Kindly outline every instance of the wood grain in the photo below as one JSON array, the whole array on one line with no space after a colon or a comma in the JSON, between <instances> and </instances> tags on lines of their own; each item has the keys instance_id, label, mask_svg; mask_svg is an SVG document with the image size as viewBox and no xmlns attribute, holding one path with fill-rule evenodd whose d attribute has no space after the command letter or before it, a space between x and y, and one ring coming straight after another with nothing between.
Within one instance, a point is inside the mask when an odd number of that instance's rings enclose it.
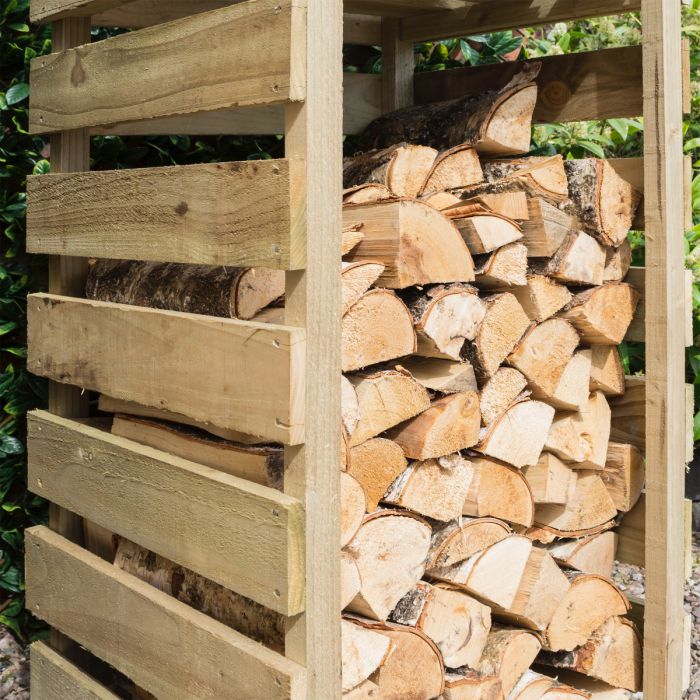
<instances>
[{"instance_id":1,"label":"wood grain","mask_svg":"<svg viewBox=\"0 0 700 700\"><path fill-rule=\"evenodd\" d=\"M43 133L129 121L212 111L247 105L279 104L304 99L306 93L303 73L305 58L302 45L294 39L292 28L304 13L302 0L257 0L234 5L118 36L34 59L31 65L30 132ZM265 56L264 62L259 60L261 50Z\"/></svg>"},{"instance_id":2,"label":"wood grain","mask_svg":"<svg viewBox=\"0 0 700 700\"><path fill-rule=\"evenodd\" d=\"M140 444L102 430L41 411L33 411L28 419L29 486L32 491L136 543L280 613L296 614L303 610L303 510L300 502L279 492Z\"/></svg>"},{"instance_id":3,"label":"wood grain","mask_svg":"<svg viewBox=\"0 0 700 700\"><path fill-rule=\"evenodd\" d=\"M33 253L249 267L260 266L282 269L302 267L304 263L303 210L291 211L289 163L285 160L269 160L36 176L28 179L27 250Z\"/></svg>"},{"instance_id":4,"label":"wood grain","mask_svg":"<svg viewBox=\"0 0 700 700\"><path fill-rule=\"evenodd\" d=\"M411 42L402 41L400 37L400 23L397 19L385 17L382 21L381 30L382 57L382 113L388 113L412 105L414 100L414 73L415 67L414 48Z\"/></svg>"},{"instance_id":5,"label":"wood grain","mask_svg":"<svg viewBox=\"0 0 700 700\"><path fill-rule=\"evenodd\" d=\"M37 23L53 22L65 18L88 18L93 14L111 9L124 3L124 0L30 0L30 22Z\"/></svg>"},{"instance_id":6,"label":"wood grain","mask_svg":"<svg viewBox=\"0 0 700 700\"><path fill-rule=\"evenodd\" d=\"M299 444L304 438L304 330L289 327L217 318L51 295L38 294L28 296L29 349L28 368L34 374L156 408L162 408L187 415L195 420L288 444Z\"/></svg>"},{"instance_id":7,"label":"wood grain","mask_svg":"<svg viewBox=\"0 0 700 700\"><path fill-rule=\"evenodd\" d=\"M39 526L26 531L26 569L28 585L27 606L34 614L64 632L155 696L172 700L212 700L225 697L258 698L281 700L304 698L305 672L300 666L93 555L44 527Z\"/></svg>"}]
</instances>

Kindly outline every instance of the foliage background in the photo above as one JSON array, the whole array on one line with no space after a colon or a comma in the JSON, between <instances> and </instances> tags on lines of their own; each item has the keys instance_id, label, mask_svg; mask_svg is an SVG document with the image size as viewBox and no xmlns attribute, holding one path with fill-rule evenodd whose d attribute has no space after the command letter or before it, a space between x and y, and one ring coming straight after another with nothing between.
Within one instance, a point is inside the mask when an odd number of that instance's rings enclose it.
<instances>
[{"instance_id":1,"label":"foliage background","mask_svg":"<svg viewBox=\"0 0 700 700\"><path fill-rule=\"evenodd\" d=\"M25 372L26 293L45 288L46 261L37 256L30 258L24 253L25 176L50 171L48 143L27 133L28 69L30 59L50 51L50 30L28 25L28 0L0 0L0 225L2 229L0 257L0 620L20 638L33 638L43 629L23 608L23 528L46 520L46 504L26 491L25 412L46 403L46 383ZM435 71L463 65L473 65L639 44L642 38L639 16L632 13L619 16L416 45L416 71ZM92 144L91 169L107 169L278 157L284 153L282 137L252 138L174 136L153 138L95 137ZM537 126L533 134L533 153L562 153L566 157L629 157L642 155L643 124L638 118ZM700 0L684 8L684 34L690 39L693 94L692 112L685 124L687 152L693 156L695 177L693 181L694 228L685 234L687 266L693 270L695 281L693 292L695 334L700 335ZM381 53L379 47L346 47L344 59L346 71L381 72ZM643 344L626 344L621 348L626 371L632 373L644 371ZM688 349L688 380L696 386L696 405L700 406L700 347ZM644 264L644 234L630 233L637 265ZM695 439L700 440L700 412L696 417ZM94 30L94 40L114 32ZM346 151L352 152L353 140L347 138Z\"/></svg>"}]
</instances>

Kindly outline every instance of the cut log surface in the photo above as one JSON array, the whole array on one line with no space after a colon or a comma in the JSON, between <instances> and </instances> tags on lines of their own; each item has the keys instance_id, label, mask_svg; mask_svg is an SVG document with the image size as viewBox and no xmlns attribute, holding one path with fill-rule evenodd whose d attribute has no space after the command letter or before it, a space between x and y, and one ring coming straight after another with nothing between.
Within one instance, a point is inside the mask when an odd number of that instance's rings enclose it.
<instances>
[{"instance_id":1,"label":"cut log surface","mask_svg":"<svg viewBox=\"0 0 700 700\"><path fill-rule=\"evenodd\" d=\"M527 282L527 247L521 243L517 242L503 246L484 258L475 258L476 272L476 278L474 283L479 289L490 290L501 290L524 286Z\"/></svg>"},{"instance_id":2,"label":"cut log surface","mask_svg":"<svg viewBox=\"0 0 700 700\"><path fill-rule=\"evenodd\" d=\"M542 675L531 670L527 670L521 677L509 694L508 700L541 700L546 697L547 691L551 689L555 683L554 679Z\"/></svg>"},{"instance_id":3,"label":"cut log surface","mask_svg":"<svg viewBox=\"0 0 700 700\"><path fill-rule=\"evenodd\" d=\"M447 700L504 700L500 678L494 676L487 676L466 668L448 670L445 675L445 689L442 699Z\"/></svg>"},{"instance_id":4,"label":"cut log surface","mask_svg":"<svg viewBox=\"0 0 700 700\"><path fill-rule=\"evenodd\" d=\"M342 696L343 700L377 700L379 697L379 686L371 680L367 679L350 691L344 692Z\"/></svg>"},{"instance_id":5,"label":"cut log surface","mask_svg":"<svg viewBox=\"0 0 700 700\"><path fill-rule=\"evenodd\" d=\"M398 506L441 522L447 522L460 516L463 504L473 478L473 470L471 464L457 453L437 459L412 462L387 490L383 500L389 505Z\"/></svg>"},{"instance_id":6,"label":"cut log surface","mask_svg":"<svg viewBox=\"0 0 700 700\"><path fill-rule=\"evenodd\" d=\"M582 228L596 237L605 245L618 247L626 240L627 234L631 228L637 208L641 200L641 194L628 182L622 179L611 165L604 160L595 159L567 160L565 166L569 183L570 196L573 204L572 209Z\"/></svg>"},{"instance_id":7,"label":"cut log surface","mask_svg":"<svg viewBox=\"0 0 700 700\"><path fill-rule=\"evenodd\" d=\"M534 500L527 481L522 473L518 469L483 458L472 458L473 477L463 504L462 514L476 517L494 517L510 523L527 527L532 526L534 519Z\"/></svg>"},{"instance_id":8,"label":"cut log surface","mask_svg":"<svg viewBox=\"0 0 700 700\"><path fill-rule=\"evenodd\" d=\"M497 676L501 681L503 693L507 697L511 691L536 658L541 646L538 637L532 632L504 627L492 629L483 654L479 669L484 674Z\"/></svg>"},{"instance_id":9,"label":"cut log surface","mask_svg":"<svg viewBox=\"0 0 700 700\"><path fill-rule=\"evenodd\" d=\"M344 226L359 226L364 238L346 256L347 261L371 260L380 262L386 266L378 282L379 286L400 289L415 285L474 281L473 263L469 251L454 223L433 207L420 201L402 200L359 205L346 205L343 209Z\"/></svg>"},{"instance_id":10,"label":"cut log surface","mask_svg":"<svg viewBox=\"0 0 700 700\"><path fill-rule=\"evenodd\" d=\"M591 366L590 391L601 391L607 396L622 396L625 391L625 377L618 348L614 346L594 345L591 348Z\"/></svg>"},{"instance_id":11,"label":"cut log surface","mask_svg":"<svg viewBox=\"0 0 700 700\"><path fill-rule=\"evenodd\" d=\"M632 700L633 696L629 691L619 688L615 688L603 682L582 675L577 673L560 669L556 669L556 676L563 681L579 688L584 692L593 700ZM554 669L549 669L552 674L554 675Z\"/></svg>"},{"instance_id":12,"label":"cut log surface","mask_svg":"<svg viewBox=\"0 0 700 700\"><path fill-rule=\"evenodd\" d=\"M575 219L568 213L562 210L563 204L557 205L551 203L542 197L533 197L528 200L528 218L521 222L523 235L522 243L528 248L528 257L539 258L549 258L555 255L557 251L563 244L568 234L575 226Z\"/></svg>"},{"instance_id":13,"label":"cut log surface","mask_svg":"<svg viewBox=\"0 0 700 700\"><path fill-rule=\"evenodd\" d=\"M418 145L398 144L385 149L372 151L345 159L343 170L343 188L350 188L366 184L377 184L386 186L392 194L398 197L414 198L419 194L438 154L435 149Z\"/></svg>"},{"instance_id":14,"label":"cut log surface","mask_svg":"<svg viewBox=\"0 0 700 700\"><path fill-rule=\"evenodd\" d=\"M452 219L456 225L469 250L472 255L480 255L489 253L501 247L520 240L524 237L520 227L515 221L485 210L472 212L468 215Z\"/></svg>"},{"instance_id":15,"label":"cut log surface","mask_svg":"<svg viewBox=\"0 0 700 700\"><path fill-rule=\"evenodd\" d=\"M445 456L472 446L478 442L481 424L481 416L479 408L479 396L476 391L451 394L435 400L426 411L392 429L388 434L403 450L406 456L413 459L424 460Z\"/></svg>"},{"instance_id":16,"label":"cut log surface","mask_svg":"<svg viewBox=\"0 0 700 700\"><path fill-rule=\"evenodd\" d=\"M469 363L459 362L454 362L433 358L410 357L402 359L396 370L400 367L409 372L416 381L429 390L443 394L476 391L478 387L473 367Z\"/></svg>"},{"instance_id":17,"label":"cut log surface","mask_svg":"<svg viewBox=\"0 0 700 700\"><path fill-rule=\"evenodd\" d=\"M490 182L497 182L506 180L516 182L530 194L543 196L555 202L566 200L569 196L568 181L562 155L554 156L534 157L488 160L483 165L485 179Z\"/></svg>"},{"instance_id":18,"label":"cut log surface","mask_svg":"<svg viewBox=\"0 0 700 700\"><path fill-rule=\"evenodd\" d=\"M590 382L592 359L591 348L577 350L567 365L552 396L547 398L549 404L560 410L567 410L580 411L585 410L589 399L590 391Z\"/></svg>"},{"instance_id":19,"label":"cut log surface","mask_svg":"<svg viewBox=\"0 0 700 700\"><path fill-rule=\"evenodd\" d=\"M351 619L343 619L341 623L342 663L342 690L346 692L358 686L369 678L387 658L393 645L388 637L366 627L356 623Z\"/></svg>"},{"instance_id":20,"label":"cut log surface","mask_svg":"<svg viewBox=\"0 0 700 700\"><path fill-rule=\"evenodd\" d=\"M274 445L256 446L249 446L222 439L198 429L175 423L131 416L118 413L113 420L111 433L169 453L272 488L282 489L284 471L283 448Z\"/></svg>"},{"instance_id":21,"label":"cut log surface","mask_svg":"<svg viewBox=\"0 0 700 700\"><path fill-rule=\"evenodd\" d=\"M357 394L360 419L348 443L351 448L430 408L430 398L427 390L412 378L406 371L385 370L374 373L348 377Z\"/></svg>"},{"instance_id":22,"label":"cut log surface","mask_svg":"<svg viewBox=\"0 0 700 700\"><path fill-rule=\"evenodd\" d=\"M91 265L86 284L86 297L94 300L228 318L251 319L261 310L284 295L284 271L260 268L233 268L153 262L110 260L98 260Z\"/></svg>"},{"instance_id":23,"label":"cut log surface","mask_svg":"<svg viewBox=\"0 0 700 700\"><path fill-rule=\"evenodd\" d=\"M460 360L460 353L465 341L474 339L479 325L483 319L486 312L486 305L478 296L477 290L471 286L459 284L435 285L407 290L401 296L412 314L417 336L417 354L421 356Z\"/></svg>"},{"instance_id":24,"label":"cut log surface","mask_svg":"<svg viewBox=\"0 0 700 700\"><path fill-rule=\"evenodd\" d=\"M358 224L344 225L342 229L341 248L341 253L343 256L349 253L353 248L357 246L364 237L364 235L361 230L362 224Z\"/></svg>"},{"instance_id":25,"label":"cut log surface","mask_svg":"<svg viewBox=\"0 0 700 700\"><path fill-rule=\"evenodd\" d=\"M619 345L623 340L631 322L640 297L638 290L626 283L609 283L602 286L594 287L576 295L560 314L575 326L585 343L593 345Z\"/></svg>"},{"instance_id":26,"label":"cut log surface","mask_svg":"<svg viewBox=\"0 0 700 700\"><path fill-rule=\"evenodd\" d=\"M478 666L491 626L491 611L489 607L448 584L432 584L421 580L397 605L391 615L391 620L398 624L414 627L428 636L437 646L443 657L444 665L449 668L459 668L466 665L472 668Z\"/></svg>"},{"instance_id":27,"label":"cut log surface","mask_svg":"<svg viewBox=\"0 0 700 700\"><path fill-rule=\"evenodd\" d=\"M618 511L625 513L630 511L638 501L644 485L645 477L645 469L642 455L639 449L633 445L614 442L609 442L606 463L601 476Z\"/></svg>"},{"instance_id":28,"label":"cut log surface","mask_svg":"<svg viewBox=\"0 0 700 700\"><path fill-rule=\"evenodd\" d=\"M343 204L351 205L352 204L365 204L394 199L395 197L386 185L374 184L365 184L345 189L343 193ZM343 255L349 251L343 250Z\"/></svg>"},{"instance_id":29,"label":"cut log surface","mask_svg":"<svg viewBox=\"0 0 700 700\"><path fill-rule=\"evenodd\" d=\"M495 373L484 385L480 394L480 402L482 425L489 426L510 407L526 388L527 381L524 375L516 369L511 367L501 367Z\"/></svg>"},{"instance_id":30,"label":"cut log surface","mask_svg":"<svg viewBox=\"0 0 700 700\"><path fill-rule=\"evenodd\" d=\"M551 651L571 651L585 643L601 625L614 616L624 616L631 607L626 597L611 580L598 575L586 574L570 574L570 587L556 609L543 635L543 647Z\"/></svg>"},{"instance_id":31,"label":"cut log surface","mask_svg":"<svg viewBox=\"0 0 700 700\"><path fill-rule=\"evenodd\" d=\"M466 145L459 145L441 153L434 162L422 188L422 194L441 192L468 186L483 181L483 174L478 154L472 146Z\"/></svg>"},{"instance_id":32,"label":"cut log surface","mask_svg":"<svg viewBox=\"0 0 700 700\"><path fill-rule=\"evenodd\" d=\"M526 285L522 287L511 290L518 300L527 315L532 321L543 322L565 307L572 300L572 295L566 286L558 283L545 275L537 274L529 274L526 279Z\"/></svg>"},{"instance_id":33,"label":"cut log surface","mask_svg":"<svg viewBox=\"0 0 700 700\"><path fill-rule=\"evenodd\" d=\"M428 524L420 518L404 512L386 510L367 517L350 544L346 548L357 564L361 582L361 591L348 606L349 610L374 620L385 620L398 602L422 577L431 539L431 530Z\"/></svg>"},{"instance_id":34,"label":"cut log surface","mask_svg":"<svg viewBox=\"0 0 700 700\"><path fill-rule=\"evenodd\" d=\"M576 478L571 469L553 454L543 451L536 465L523 467L523 474L530 488L535 504L557 504L562 505L567 502L571 480Z\"/></svg>"},{"instance_id":35,"label":"cut log surface","mask_svg":"<svg viewBox=\"0 0 700 700\"><path fill-rule=\"evenodd\" d=\"M342 313L345 314L353 304L357 302L369 289L377 280L385 268L382 263L369 261L361 261L354 263L342 263L341 273L342 291Z\"/></svg>"},{"instance_id":36,"label":"cut log surface","mask_svg":"<svg viewBox=\"0 0 700 700\"><path fill-rule=\"evenodd\" d=\"M548 546L548 549L557 562L562 566L590 574L596 574L610 578L617 548L618 535L612 531L607 531L596 535L575 540L562 540Z\"/></svg>"},{"instance_id":37,"label":"cut log surface","mask_svg":"<svg viewBox=\"0 0 700 700\"><path fill-rule=\"evenodd\" d=\"M341 472L340 477L340 507L341 541L340 546L343 547L349 543L357 532L364 518L366 511L366 501L364 491L359 482L347 472Z\"/></svg>"},{"instance_id":38,"label":"cut log surface","mask_svg":"<svg viewBox=\"0 0 700 700\"><path fill-rule=\"evenodd\" d=\"M401 448L393 441L383 438L373 438L351 448L348 471L361 485L365 494L367 511L371 513L375 510L389 487L400 474L404 472L407 466L407 461Z\"/></svg>"},{"instance_id":39,"label":"cut log surface","mask_svg":"<svg viewBox=\"0 0 700 700\"><path fill-rule=\"evenodd\" d=\"M602 245L591 236L581 231L570 231L559 248L546 265L546 273L553 278L568 284L593 285L599 285L603 284L605 277L606 252Z\"/></svg>"},{"instance_id":40,"label":"cut log surface","mask_svg":"<svg viewBox=\"0 0 700 700\"><path fill-rule=\"evenodd\" d=\"M597 629L586 642L572 651L556 652L543 652L538 659L540 663L574 671L604 682L614 687L622 688L635 692L641 691L642 673L642 658L640 637L633 623L623 617L612 617Z\"/></svg>"},{"instance_id":41,"label":"cut log surface","mask_svg":"<svg viewBox=\"0 0 700 700\"><path fill-rule=\"evenodd\" d=\"M629 241L625 240L618 248L606 247L606 260L603 281L606 282L624 280L631 266L632 260L632 250Z\"/></svg>"},{"instance_id":42,"label":"cut log surface","mask_svg":"<svg viewBox=\"0 0 700 700\"><path fill-rule=\"evenodd\" d=\"M474 449L483 454L519 468L526 466L537 464L550 430L555 410L544 402L527 400L516 403L485 429L480 442Z\"/></svg>"},{"instance_id":43,"label":"cut log surface","mask_svg":"<svg viewBox=\"0 0 700 700\"><path fill-rule=\"evenodd\" d=\"M455 190L451 193L454 198L448 204L447 200L439 207L448 216L459 216L460 207L479 207L516 221L521 222L529 219L528 195L514 183L510 182L501 181L490 183L483 183Z\"/></svg>"},{"instance_id":44,"label":"cut log surface","mask_svg":"<svg viewBox=\"0 0 700 700\"><path fill-rule=\"evenodd\" d=\"M361 582L358 569L356 563L348 551L341 551L340 574L341 602L341 610L345 609L360 591L361 587Z\"/></svg>"},{"instance_id":45,"label":"cut log surface","mask_svg":"<svg viewBox=\"0 0 700 700\"><path fill-rule=\"evenodd\" d=\"M360 419L359 405L357 395L354 387L344 374L341 378L341 414L344 429L347 437L352 435Z\"/></svg>"},{"instance_id":46,"label":"cut log surface","mask_svg":"<svg viewBox=\"0 0 700 700\"><path fill-rule=\"evenodd\" d=\"M416 349L416 338L410 314L401 300L392 291L381 289L374 289L365 293L342 317L342 371L352 371L413 353Z\"/></svg>"}]
</instances>

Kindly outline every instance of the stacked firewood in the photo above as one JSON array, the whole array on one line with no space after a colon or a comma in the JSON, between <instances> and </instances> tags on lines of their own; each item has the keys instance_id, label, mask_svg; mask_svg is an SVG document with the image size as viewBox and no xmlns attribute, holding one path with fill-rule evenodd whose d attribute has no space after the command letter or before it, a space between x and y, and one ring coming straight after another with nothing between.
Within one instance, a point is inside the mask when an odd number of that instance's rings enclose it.
<instances>
[{"instance_id":1,"label":"stacked firewood","mask_svg":"<svg viewBox=\"0 0 700 700\"><path fill-rule=\"evenodd\" d=\"M641 197L607 162L594 159L564 161L559 157L526 157L537 90L531 75L521 75L502 91L385 115L361 139L365 151L345 163L343 250L341 528L344 698L393 700L521 700L577 698L626 698L641 685L640 635L626 615L630 604L609 578L616 548L615 524L636 503L644 484L643 459L636 446L611 441L610 398L623 395L625 383L618 349L635 311L640 294L624 280L632 259L627 237ZM87 287L90 298L265 321L283 321L284 274L259 270L228 270L148 263L103 261L93 265ZM100 408L117 414L112 429L115 433L276 488L283 486L283 448L224 431L213 437L180 417L103 397ZM283 618L129 542L120 542L117 564L274 649L284 649Z\"/></svg>"}]
</instances>

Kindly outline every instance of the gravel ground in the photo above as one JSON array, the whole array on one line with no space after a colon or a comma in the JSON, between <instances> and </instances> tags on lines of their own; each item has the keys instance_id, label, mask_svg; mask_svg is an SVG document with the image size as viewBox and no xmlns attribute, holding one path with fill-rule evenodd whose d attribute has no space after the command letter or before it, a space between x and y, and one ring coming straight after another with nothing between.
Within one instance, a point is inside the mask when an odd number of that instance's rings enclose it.
<instances>
[{"instance_id":1,"label":"gravel ground","mask_svg":"<svg viewBox=\"0 0 700 700\"><path fill-rule=\"evenodd\" d=\"M4 700L30 700L29 685L28 660L26 649L17 643L9 632L4 628L0 626L0 697Z\"/></svg>"}]
</instances>

